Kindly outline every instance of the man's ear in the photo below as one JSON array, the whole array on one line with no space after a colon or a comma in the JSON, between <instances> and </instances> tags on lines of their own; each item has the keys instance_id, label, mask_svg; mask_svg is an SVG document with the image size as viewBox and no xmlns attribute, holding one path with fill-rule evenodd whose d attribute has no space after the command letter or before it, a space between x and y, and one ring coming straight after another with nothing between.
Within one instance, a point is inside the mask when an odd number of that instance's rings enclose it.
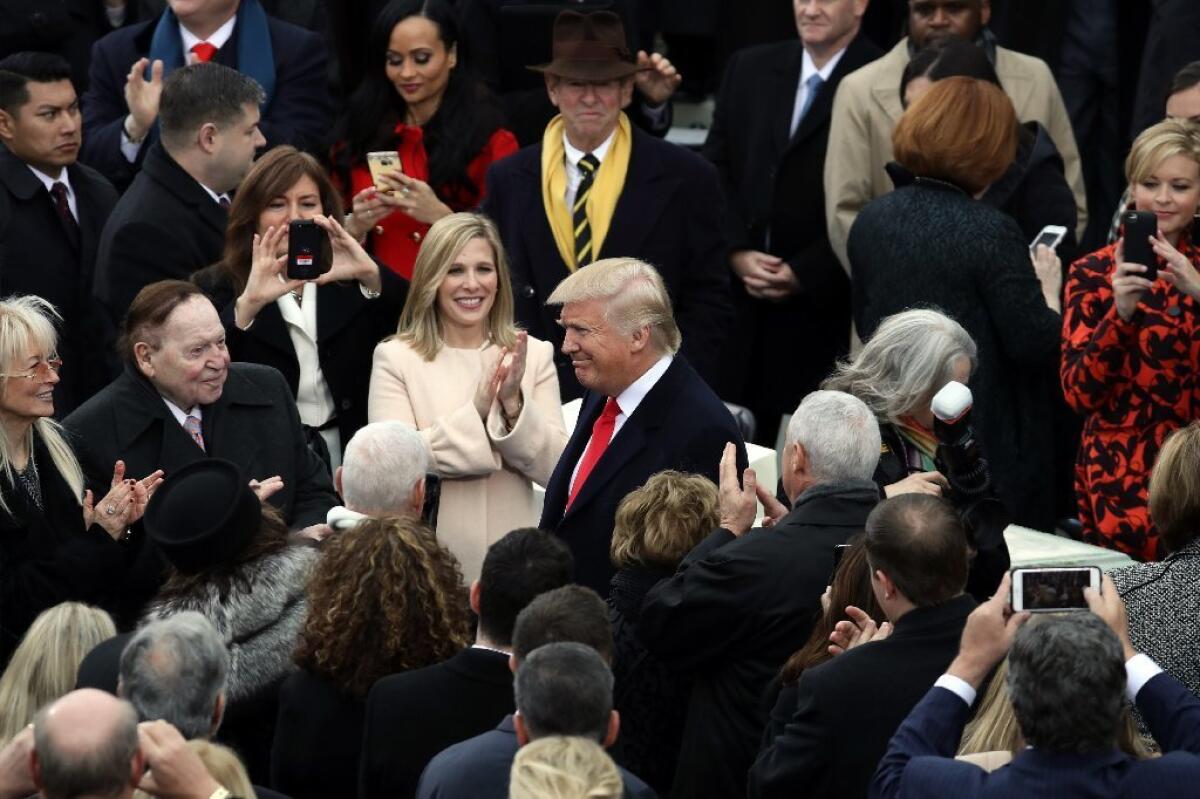
<instances>
[{"instance_id":1,"label":"man's ear","mask_svg":"<svg viewBox=\"0 0 1200 799\"><path fill-rule=\"evenodd\" d=\"M212 154L216 148L216 141L219 130L215 123L207 122L202 125L196 136L196 142L203 151L208 154Z\"/></svg>"},{"instance_id":2,"label":"man's ear","mask_svg":"<svg viewBox=\"0 0 1200 799\"><path fill-rule=\"evenodd\" d=\"M544 80L548 95L551 103L557 108L559 104L558 99L558 89L561 79L548 73L544 73Z\"/></svg>"},{"instance_id":3,"label":"man's ear","mask_svg":"<svg viewBox=\"0 0 1200 799\"><path fill-rule=\"evenodd\" d=\"M130 783L135 789L139 786L146 772L146 758L140 747L135 752L131 761Z\"/></svg>"},{"instance_id":4,"label":"man's ear","mask_svg":"<svg viewBox=\"0 0 1200 799\"><path fill-rule=\"evenodd\" d=\"M218 696L214 706L214 710L211 722L211 734L215 735L219 728L223 720L223 716L226 708L226 697L223 690Z\"/></svg>"},{"instance_id":5,"label":"man's ear","mask_svg":"<svg viewBox=\"0 0 1200 799\"><path fill-rule=\"evenodd\" d=\"M614 709L610 711L610 716L607 730L602 744L605 749L609 748L614 745L617 740L619 735L620 721L619 712Z\"/></svg>"},{"instance_id":6,"label":"man's ear","mask_svg":"<svg viewBox=\"0 0 1200 799\"><path fill-rule=\"evenodd\" d=\"M134 359L139 371L147 378L153 378L155 370L151 362L150 356L152 351L150 345L145 342L136 342L133 346Z\"/></svg>"},{"instance_id":7,"label":"man's ear","mask_svg":"<svg viewBox=\"0 0 1200 799\"><path fill-rule=\"evenodd\" d=\"M793 472L798 473L807 473L810 468L810 458L801 442L797 441L791 444L794 448L793 468Z\"/></svg>"},{"instance_id":8,"label":"man's ear","mask_svg":"<svg viewBox=\"0 0 1200 799\"><path fill-rule=\"evenodd\" d=\"M881 569L874 570L874 576L880 587L882 593L885 598L890 599L896 597L899 593L893 580Z\"/></svg>"},{"instance_id":9,"label":"man's ear","mask_svg":"<svg viewBox=\"0 0 1200 799\"><path fill-rule=\"evenodd\" d=\"M7 111L0 109L0 138L6 142L12 141L15 137L15 118Z\"/></svg>"},{"instance_id":10,"label":"man's ear","mask_svg":"<svg viewBox=\"0 0 1200 799\"><path fill-rule=\"evenodd\" d=\"M471 583L469 594L469 606L473 613L479 616L479 604L481 589L481 585L480 580L476 579Z\"/></svg>"},{"instance_id":11,"label":"man's ear","mask_svg":"<svg viewBox=\"0 0 1200 799\"><path fill-rule=\"evenodd\" d=\"M410 500L410 509L414 517L420 517L424 507L426 484L425 478L423 475L414 486L412 492Z\"/></svg>"},{"instance_id":12,"label":"man's ear","mask_svg":"<svg viewBox=\"0 0 1200 799\"><path fill-rule=\"evenodd\" d=\"M530 742L530 738L522 716L518 709L514 714L514 726L517 739L519 746L523 746Z\"/></svg>"},{"instance_id":13,"label":"man's ear","mask_svg":"<svg viewBox=\"0 0 1200 799\"><path fill-rule=\"evenodd\" d=\"M343 496L343 487L342 483L343 473L343 466L339 465L334 473L334 487L337 494L341 497Z\"/></svg>"},{"instance_id":14,"label":"man's ear","mask_svg":"<svg viewBox=\"0 0 1200 799\"><path fill-rule=\"evenodd\" d=\"M519 663L515 653L511 653L508 660L508 665L511 673L515 675L519 667Z\"/></svg>"},{"instance_id":15,"label":"man's ear","mask_svg":"<svg viewBox=\"0 0 1200 799\"><path fill-rule=\"evenodd\" d=\"M641 326L633 331L631 339L630 348L631 353L640 353L650 344L651 338L651 328L648 326Z\"/></svg>"}]
</instances>

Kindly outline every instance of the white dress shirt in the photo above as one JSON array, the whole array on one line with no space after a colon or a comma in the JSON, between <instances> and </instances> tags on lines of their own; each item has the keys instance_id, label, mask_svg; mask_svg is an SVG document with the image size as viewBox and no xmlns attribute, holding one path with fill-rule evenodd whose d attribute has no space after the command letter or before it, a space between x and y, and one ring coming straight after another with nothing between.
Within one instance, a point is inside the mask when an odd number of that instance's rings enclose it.
<instances>
[{"instance_id":1,"label":"white dress shirt","mask_svg":"<svg viewBox=\"0 0 1200 799\"><path fill-rule=\"evenodd\" d=\"M582 176L578 163L587 153L574 147L570 142L564 132L563 137L566 166L567 184L565 197L568 210L574 208L575 199ZM602 164L614 140L616 128L596 149L590 153Z\"/></svg>"},{"instance_id":2,"label":"white dress shirt","mask_svg":"<svg viewBox=\"0 0 1200 799\"><path fill-rule=\"evenodd\" d=\"M78 223L79 218L76 195L70 182L67 169L62 167L59 178L55 179L50 177L36 168L27 164L31 171L45 187L49 193L55 183L61 183L67 188L67 199L69 208L72 215Z\"/></svg>"},{"instance_id":3,"label":"white dress shirt","mask_svg":"<svg viewBox=\"0 0 1200 799\"><path fill-rule=\"evenodd\" d=\"M799 126L801 113L808 98L808 81L815 74L819 74L823 83L828 83L832 73L845 53L845 47L832 56L822 68L818 69L813 61L809 52L804 50L802 60L802 69L794 103L789 133L793 135Z\"/></svg>"},{"instance_id":4,"label":"white dress shirt","mask_svg":"<svg viewBox=\"0 0 1200 799\"><path fill-rule=\"evenodd\" d=\"M185 422L188 416L194 416L202 422L203 417L201 408L198 404L186 411L183 410L169 399L162 397L163 400L173 416L177 421L181 427L185 427Z\"/></svg>"}]
</instances>

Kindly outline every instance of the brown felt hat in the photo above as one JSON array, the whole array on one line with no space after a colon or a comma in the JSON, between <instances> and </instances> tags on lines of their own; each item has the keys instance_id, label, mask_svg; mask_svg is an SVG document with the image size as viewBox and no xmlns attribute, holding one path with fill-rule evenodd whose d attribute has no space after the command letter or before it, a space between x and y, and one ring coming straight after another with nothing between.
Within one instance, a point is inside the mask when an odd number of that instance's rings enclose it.
<instances>
[{"instance_id":1,"label":"brown felt hat","mask_svg":"<svg viewBox=\"0 0 1200 799\"><path fill-rule=\"evenodd\" d=\"M560 13L553 23L552 58L550 63L527 67L532 70L568 79L606 81L625 77L640 71L636 58L627 47L623 24L619 16L611 12L603 11L586 14L568 10Z\"/></svg>"}]
</instances>

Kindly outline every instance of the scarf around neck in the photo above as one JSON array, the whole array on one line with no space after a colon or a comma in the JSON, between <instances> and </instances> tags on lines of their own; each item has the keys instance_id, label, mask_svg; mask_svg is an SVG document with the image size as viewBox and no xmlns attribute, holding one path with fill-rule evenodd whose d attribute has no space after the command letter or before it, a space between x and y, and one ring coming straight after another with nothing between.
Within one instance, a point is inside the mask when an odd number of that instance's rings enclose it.
<instances>
[{"instance_id":1,"label":"scarf around neck","mask_svg":"<svg viewBox=\"0 0 1200 799\"><path fill-rule=\"evenodd\" d=\"M562 115L557 115L548 123L543 139L541 163L542 194L546 217L550 224L558 251L569 271L573 273L579 267L576 262L573 218L565 197L567 185L563 124ZM609 151L597 170L586 204L586 212L591 230L593 253L600 253L627 175L632 145L632 135L629 120L623 111L619 116L617 128Z\"/></svg>"}]
</instances>

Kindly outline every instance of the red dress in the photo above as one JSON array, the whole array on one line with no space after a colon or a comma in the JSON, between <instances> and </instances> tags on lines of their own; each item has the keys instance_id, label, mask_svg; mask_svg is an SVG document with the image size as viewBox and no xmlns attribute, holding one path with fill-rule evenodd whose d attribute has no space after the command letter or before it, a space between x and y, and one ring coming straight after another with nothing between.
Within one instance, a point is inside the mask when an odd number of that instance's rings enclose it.
<instances>
[{"instance_id":1,"label":"red dress","mask_svg":"<svg viewBox=\"0 0 1200 799\"><path fill-rule=\"evenodd\" d=\"M397 210L385 217L369 235L367 250L405 279L411 279L415 259L421 243L430 226L414 219L405 213ZM486 171L492 163L516 152L519 148L513 133L500 127L493 133L484 147L467 165L466 173L474 187L472 191L461 187L434 187L439 198L455 211L464 211L476 208L483 199ZM396 149L400 156L404 174L428 182L429 177L428 162L421 128L402 123L396 126ZM351 186L345 197L348 210L354 195L375 184L365 163L357 163L351 169Z\"/></svg>"},{"instance_id":2,"label":"red dress","mask_svg":"<svg viewBox=\"0 0 1200 799\"><path fill-rule=\"evenodd\" d=\"M1076 491L1085 540L1119 550L1146 561L1158 558L1158 535L1149 518L1147 503L1149 475L1162 443L1170 433L1197 418L1200 407L1200 305L1161 279L1142 297L1130 321L1122 321L1116 312L1111 284L1115 244L1073 262L1066 282L1061 380L1067 402L1085 418L1076 467ZM1199 254L1186 232L1180 241L1179 251L1196 265Z\"/></svg>"}]
</instances>

